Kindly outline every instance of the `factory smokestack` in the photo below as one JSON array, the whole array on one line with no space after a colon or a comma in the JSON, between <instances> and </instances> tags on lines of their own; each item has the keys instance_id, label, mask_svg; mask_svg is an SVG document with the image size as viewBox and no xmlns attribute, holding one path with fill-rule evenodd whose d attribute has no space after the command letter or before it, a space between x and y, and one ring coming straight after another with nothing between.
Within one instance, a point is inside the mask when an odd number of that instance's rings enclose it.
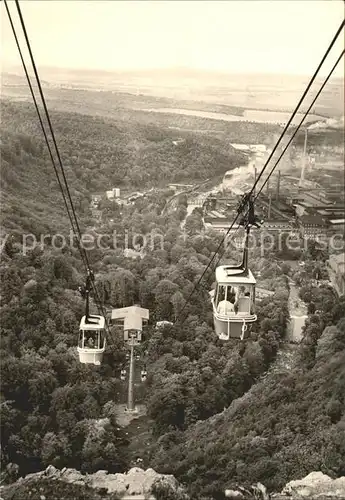
<instances>
[{"instance_id":1,"label":"factory smokestack","mask_svg":"<svg viewBox=\"0 0 345 500\"><path fill-rule=\"evenodd\" d=\"M272 196L270 192L269 196L269 200L268 215L268 220L270 220L271 214L271 210Z\"/></svg>"},{"instance_id":2,"label":"factory smokestack","mask_svg":"<svg viewBox=\"0 0 345 500\"><path fill-rule=\"evenodd\" d=\"M307 127L305 130L305 135L303 152L302 159L301 175L300 177L299 186L302 187L304 180L305 169L306 161L306 157L307 139Z\"/></svg>"},{"instance_id":3,"label":"factory smokestack","mask_svg":"<svg viewBox=\"0 0 345 500\"><path fill-rule=\"evenodd\" d=\"M281 172L279 169L278 174L277 187L276 198L277 202L279 200L280 188Z\"/></svg>"}]
</instances>

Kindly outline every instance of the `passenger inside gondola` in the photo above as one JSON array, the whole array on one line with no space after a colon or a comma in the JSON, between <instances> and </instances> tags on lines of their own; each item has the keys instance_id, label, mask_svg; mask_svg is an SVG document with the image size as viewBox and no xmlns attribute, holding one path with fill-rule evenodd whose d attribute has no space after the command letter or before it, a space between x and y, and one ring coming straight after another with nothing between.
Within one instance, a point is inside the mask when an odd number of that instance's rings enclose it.
<instances>
[{"instance_id":1,"label":"passenger inside gondola","mask_svg":"<svg viewBox=\"0 0 345 500\"><path fill-rule=\"evenodd\" d=\"M94 337L89 337L87 342L87 346L90 348L94 348L95 346L95 342L93 338Z\"/></svg>"},{"instance_id":2,"label":"passenger inside gondola","mask_svg":"<svg viewBox=\"0 0 345 500\"><path fill-rule=\"evenodd\" d=\"M221 286L219 287L218 298L218 302L217 311L219 314L226 315L229 313L234 312L234 307L235 295L234 291L231 290L231 287Z\"/></svg>"},{"instance_id":3,"label":"passenger inside gondola","mask_svg":"<svg viewBox=\"0 0 345 500\"><path fill-rule=\"evenodd\" d=\"M238 288L238 293L236 297L235 308L236 312L245 313L249 313L250 311L251 300L250 299L250 291L246 286L242 285Z\"/></svg>"}]
</instances>

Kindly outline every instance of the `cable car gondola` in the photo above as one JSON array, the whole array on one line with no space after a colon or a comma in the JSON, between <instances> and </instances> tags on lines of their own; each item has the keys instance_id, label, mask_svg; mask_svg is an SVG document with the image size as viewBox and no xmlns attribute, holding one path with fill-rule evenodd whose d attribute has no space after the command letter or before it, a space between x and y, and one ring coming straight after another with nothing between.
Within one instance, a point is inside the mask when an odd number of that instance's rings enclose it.
<instances>
[{"instance_id":1,"label":"cable car gondola","mask_svg":"<svg viewBox=\"0 0 345 500\"><path fill-rule=\"evenodd\" d=\"M102 361L106 343L105 336L105 318L102 316L89 314L89 296L91 284L91 277L89 274L87 277L85 289L79 289L82 295L86 300L86 309L85 316L81 317L79 339L77 350L79 355L79 361L84 364L89 364L100 365Z\"/></svg>"},{"instance_id":2,"label":"cable car gondola","mask_svg":"<svg viewBox=\"0 0 345 500\"><path fill-rule=\"evenodd\" d=\"M258 319L255 313L255 289L256 281L252 273L248 267L248 246L249 234L251 225L258 227L258 221L254 214L253 202L246 194L245 202L250 204L247 218L243 219L241 224L245 226L246 232L242 263L238 266L223 265L216 268L216 289L210 292L213 309L213 315L215 332L221 340L229 340L230 338L243 339L249 336L249 326Z\"/></svg>"}]
</instances>

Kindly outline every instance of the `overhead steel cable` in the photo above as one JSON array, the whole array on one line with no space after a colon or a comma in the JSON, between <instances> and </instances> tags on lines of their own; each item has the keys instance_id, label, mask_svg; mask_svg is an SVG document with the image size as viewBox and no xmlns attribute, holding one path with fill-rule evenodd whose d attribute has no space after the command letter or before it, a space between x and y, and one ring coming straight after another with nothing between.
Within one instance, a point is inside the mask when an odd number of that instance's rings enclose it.
<instances>
[{"instance_id":1,"label":"overhead steel cable","mask_svg":"<svg viewBox=\"0 0 345 500\"><path fill-rule=\"evenodd\" d=\"M325 87L345 53L344 49L339 56L322 84L316 94L308 108L304 114L300 122L297 126L288 142L282 151L279 157L276 161L274 165L263 184L258 192L255 196L254 201L256 201L259 196L282 158L285 153L300 129L315 103ZM215 266L217 266L224 253L223 251L218 260Z\"/></svg>"},{"instance_id":2,"label":"overhead steel cable","mask_svg":"<svg viewBox=\"0 0 345 500\"><path fill-rule=\"evenodd\" d=\"M93 289L95 294L95 301L101 315L104 316L107 330L110 336L109 324L108 326L106 315L100 300L99 299L98 291L95 285L94 278L88 259L85 249L81 245L82 235L69 189L67 180L58 147L56 141L54 132L47 107L40 80L33 55L30 43L23 18L18 0L15 0L16 5L22 28L25 38L31 61L34 71L38 88L51 134L60 167L64 181L73 216L73 219L70 213L66 198L64 197L68 214L81 256L87 272L90 275ZM22 52L20 51L23 66L25 66L25 72L31 91L32 87L28 73L22 56ZM9 17L13 33L14 33L18 49L19 51L20 47L13 23L11 18ZM34 99L36 110L38 113L40 121L43 124L38 108L36 99ZM51 156L53 164L56 168L52 154ZM7 13L10 15L8 7L6 4ZM47 137L43 126L45 138ZM49 144L48 138L46 140L47 144ZM59 185L62 187L60 181ZM34 94L32 90L33 98ZM62 192L64 196L63 189Z\"/></svg>"},{"instance_id":3,"label":"overhead steel cable","mask_svg":"<svg viewBox=\"0 0 345 500\"><path fill-rule=\"evenodd\" d=\"M40 124L45 140L47 146L51 161L53 165L57 180L64 200L65 206L69 216L72 225L72 229L75 234L74 224L70 214L70 210L67 201L54 159L49 142L38 106L33 88L30 79L24 59L22 53L18 38L16 32L9 9L7 4L7 0L4 0L5 6L11 27L13 33L20 57L26 77L31 94L34 104L39 120Z\"/></svg>"},{"instance_id":4,"label":"overhead steel cable","mask_svg":"<svg viewBox=\"0 0 345 500\"><path fill-rule=\"evenodd\" d=\"M266 161L264 166L259 175L250 193L252 195L257 185L270 161L278 147L300 107L308 93L318 74L321 68L328 56L339 36L341 32L345 25L345 21L342 22L332 40L324 55L314 73L301 97L294 111L285 126L284 129L271 153Z\"/></svg>"},{"instance_id":5,"label":"overhead steel cable","mask_svg":"<svg viewBox=\"0 0 345 500\"><path fill-rule=\"evenodd\" d=\"M339 36L345 24L343 20L332 40L314 73L300 99L294 111L285 126L276 144L265 163L265 164L248 195L251 196L255 190L257 185L279 145L287 131L291 123L298 111L303 101L307 95L318 74L320 69L328 56ZM176 321L178 323L184 310L187 306L192 296L214 260L224 243L228 235L242 212L238 211L237 215L223 238L214 254L197 282L194 286L183 307ZM271 172L271 174L273 173L274 167Z\"/></svg>"},{"instance_id":6,"label":"overhead steel cable","mask_svg":"<svg viewBox=\"0 0 345 500\"><path fill-rule=\"evenodd\" d=\"M21 10L18 0L15 0L16 5L19 17L24 35L29 53L37 84L47 120L50 131L61 171L64 181L67 193L68 198L70 203L78 235L81 241L82 236L79 224L76 215L73 203L69 189L67 180L64 169L59 150L57 144L52 124L50 118L48 109L46 103L37 69L30 43ZM86 254L85 249L83 249L85 254Z\"/></svg>"},{"instance_id":7,"label":"overhead steel cable","mask_svg":"<svg viewBox=\"0 0 345 500\"><path fill-rule=\"evenodd\" d=\"M260 189L255 197L255 201L260 194L267 183L273 172L276 167L287 150L300 128L303 124L307 116L310 112L316 101L322 92L325 86L329 80L345 53L345 50L343 50L335 63L318 91L312 101L304 115L302 119L296 128L288 142L270 172Z\"/></svg>"},{"instance_id":8,"label":"overhead steel cable","mask_svg":"<svg viewBox=\"0 0 345 500\"><path fill-rule=\"evenodd\" d=\"M30 91L44 137L48 150L50 157L63 198L65 206L72 228L73 234L76 235L76 230L74 224L63 187L59 176L55 161L50 145L45 128L37 102L30 78L17 35L12 18L10 11L7 4L7 0L4 0L5 6L11 27L15 40L24 71ZM86 270L88 269L88 265L85 259L85 255L81 251L81 256Z\"/></svg>"}]
</instances>

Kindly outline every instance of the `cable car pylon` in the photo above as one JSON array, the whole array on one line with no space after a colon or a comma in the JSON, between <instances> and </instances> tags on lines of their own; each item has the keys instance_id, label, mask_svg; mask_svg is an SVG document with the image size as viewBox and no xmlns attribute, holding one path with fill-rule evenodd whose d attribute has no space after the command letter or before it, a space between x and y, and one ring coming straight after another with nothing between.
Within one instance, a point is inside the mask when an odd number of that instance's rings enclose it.
<instances>
[{"instance_id":1,"label":"cable car pylon","mask_svg":"<svg viewBox=\"0 0 345 500\"><path fill-rule=\"evenodd\" d=\"M138 411L135 405L134 385L135 379L135 347L141 344L142 337L143 323L148 321L149 317L149 310L142 308L136 305L130 307L115 309L113 309L111 315L112 321L123 326L123 336L126 347L130 349L129 371L128 390L128 398L127 402L126 413L133 414L137 414ZM141 381L144 382L147 374L146 369L141 372Z\"/></svg>"},{"instance_id":2,"label":"cable car pylon","mask_svg":"<svg viewBox=\"0 0 345 500\"><path fill-rule=\"evenodd\" d=\"M134 399L134 375L135 365L134 350L135 342L134 335L131 335L131 340L129 341L130 351L129 375L128 390L128 399L126 411L129 413L137 413L137 410L135 406Z\"/></svg>"}]
</instances>

